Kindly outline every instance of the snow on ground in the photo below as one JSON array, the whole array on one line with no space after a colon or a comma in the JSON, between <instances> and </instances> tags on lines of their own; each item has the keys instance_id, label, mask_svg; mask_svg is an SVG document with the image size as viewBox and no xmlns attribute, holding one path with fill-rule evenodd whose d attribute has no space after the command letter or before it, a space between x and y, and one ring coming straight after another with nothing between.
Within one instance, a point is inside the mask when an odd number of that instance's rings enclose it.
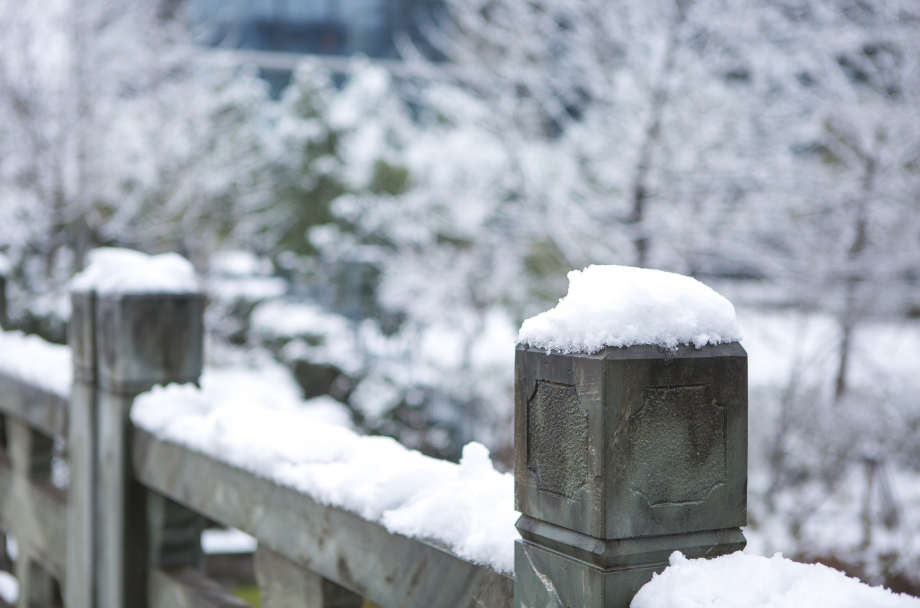
<instances>
[{"instance_id":1,"label":"snow on ground","mask_svg":"<svg viewBox=\"0 0 920 608\"><path fill-rule=\"evenodd\" d=\"M0 598L9 605L14 606L17 604L19 595L19 587L18 580L12 575L6 572L0 571Z\"/></svg>"},{"instance_id":2,"label":"snow on ground","mask_svg":"<svg viewBox=\"0 0 920 608\"><path fill-rule=\"evenodd\" d=\"M198 278L190 262L176 253L168 253L151 256L135 250L116 248L99 248L89 252L89 263L84 270L73 278L70 285L72 291L83 292L94 290L100 294L133 293L197 293L200 289Z\"/></svg>"},{"instance_id":3,"label":"snow on ground","mask_svg":"<svg viewBox=\"0 0 920 608\"><path fill-rule=\"evenodd\" d=\"M583 270L569 272L569 291L556 307L525 321L520 330L518 341L531 346L561 351L594 353L608 346L656 345L672 349L679 344L692 344L698 348L705 345L740 341L741 333L732 303L694 278L666 272L621 266L592 265Z\"/></svg>"},{"instance_id":4,"label":"snow on ground","mask_svg":"<svg viewBox=\"0 0 920 608\"><path fill-rule=\"evenodd\" d=\"M237 529L207 529L202 532L201 539L202 551L207 555L220 554L253 553L257 547L257 540L253 537Z\"/></svg>"},{"instance_id":5,"label":"snow on ground","mask_svg":"<svg viewBox=\"0 0 920 608\"><path fill-rule=\"evenodd\" d=\"M631 602L631 608L804 608L809 607L832 608L920 608L920 598L895 594L883 588L869 586L823 565L798 563L784 558L779 553L770 558L736 553L712 559L687 559L678 551L670 557L670 567L644 586Z\"/></svg>"},{"instance_id":6,"label":"snow on ground","mask_svg":"<svg viewBox=\"0 0 920 608\"><path fill-rule=\"evenodd\" d=\"M513 542L518 536L514 523L517 517L513 504L513 478L494 470L486 448L473 442L465 447L460 465L427 457L408 449L391 438L360 436L346 428L328 424L314 417L308 408L280 408L268 405L210 399L206 390L190 385L172 385L155 389L138 397L131 413L134 423L163 439L176 442L266 478L307 493L321 503L345 508L371 521L379 522L392 532L443 543L463 558L507 572L513 571Z\"/></svg>"},{"instance_id":7,"label":"snow on ground","mask_svg":"<svg viewBox=\"0 0 920 608\"><path fill-rule=\"evenodd\" d=\"M27 335L17 331L0 331L0 372L27 383L35 385L66 398L70 395L72 376L72 367L70 349L66 346L52 344L34 335Z\"/></svg>"}]
</instances>

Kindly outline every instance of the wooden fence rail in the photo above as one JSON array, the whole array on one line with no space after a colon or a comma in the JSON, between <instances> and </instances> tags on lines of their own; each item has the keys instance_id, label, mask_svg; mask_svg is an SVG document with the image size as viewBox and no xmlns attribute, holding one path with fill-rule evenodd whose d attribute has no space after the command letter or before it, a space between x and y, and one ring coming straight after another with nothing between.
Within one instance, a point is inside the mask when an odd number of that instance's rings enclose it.
<instances>
[{"instance_id":1,"label":"wooden fence rail","mask_svg":"<svg viewBox=\"0 0 920 608\"><path fill-rule=\"evenodd\" d=\"M129 413L134 397L157 384L198 381L202 366L202 296L198 294L101 294L73 293L70 333L74 378L69 400L0 372L0 530L15 536L19 551L14 568L20 587L20 608L85 608L238 607L246 605L202 574L201 534L206 520L242 530L258 539L255 567L263 605L268 608L359 607L365 597L384 607L490 608L572 606L625 608L638 588L666 566L669 554L678 548L690 557L728 553L745 545L739 527L746 523L747 390L745 353L738 344L670 351L647 347L608 349L594 355L561 355L519 346L515 372L516 441L515 490L522 539L515 544L515 577L464 560L443 546L393 533L344 509L321 504L308 495L132 426ZM66 490L51 484L52 459L65 459L70 472Z\"/></svg>"}]
</instances>

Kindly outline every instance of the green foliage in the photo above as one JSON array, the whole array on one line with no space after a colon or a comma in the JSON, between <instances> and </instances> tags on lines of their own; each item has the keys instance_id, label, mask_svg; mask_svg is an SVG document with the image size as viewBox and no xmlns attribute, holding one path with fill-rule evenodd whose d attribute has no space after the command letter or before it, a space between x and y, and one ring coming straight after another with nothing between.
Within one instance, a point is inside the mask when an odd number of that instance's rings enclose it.
<instances>
[{"instance_id":1,"label":"green foliage","mask_svg":"<svg viewBox=\"0 0 920 608\"><path fill-rule=\"evenodd\" d=\"M231 592L234 596L247 603L255 608L259 608L261 604L260 591L258 585L244 585L232 589Z\"/></svg>"}]
</instances>

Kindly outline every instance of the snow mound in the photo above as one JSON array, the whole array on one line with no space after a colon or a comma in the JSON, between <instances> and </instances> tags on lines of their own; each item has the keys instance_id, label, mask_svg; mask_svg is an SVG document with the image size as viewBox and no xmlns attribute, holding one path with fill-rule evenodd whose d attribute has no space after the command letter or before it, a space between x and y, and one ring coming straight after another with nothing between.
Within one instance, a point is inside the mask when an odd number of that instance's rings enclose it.
<instances>
[{"instance_id":1,"label":"snow mound","mask_svg":"<svg viewBox=\"0 0 920 608\"><path fill-rule=\"evenodd\" d=\"M699 349L705 345L741 341L741 333L733 305L728 300L697 280L681 275L660 271L621 266L592 265L583 270L569 272L569 291L556 307L525 321L519 332L518 343L568 353L575 352L594 353L606 347L623 347L639 345L655 345L672 349L681 344L691 344Z\"/></svg>"},{"instance_id":2,"label":"snow mound","mask_svg":"<svg viewBox=\"0 0 920 608\"><path fill-rule=\"evenodd\" d=\"M71 353L69 347L50 343L35 335L27 335L19 331L0 331L0 373L55 393L61 397L68 398L71 390L72 372Z\"/></svg>"},{"instance_id":3,"label":"snow mound","mask_svg":"<svg viewBox=\"0 0 920 608\"><path fill-rule=\"evenodd\" d=\"M71 290L77 292L95 291L100 294L135 293L198 293L200 289L198 278L190 262L176 253L169 253L151 256L135 250L116 248L101 248L89 252L89 263L87 268L73 278L70 284Z\"/></svg>"},{"instance_id":4,"label":"snow mound","mask_svg":"<svg viewBox=\"0 0 920 608\"><path fill-rule=\"evenodd\" d=\"M19 597L19 587L18 580L12 575L6 572L0 571L0 600L3 600L7 604L11 605L16 605Z\"/></svg>"},{"instance_id":5,"label":"snow mound","mask_svg":"<svg viewBox=\"0 0 920 608\"><path fill-rule=\"evenodd\" d=\"M132 422L162 439L174 442L310 495L320 503L341 507L386 527L390 532L444 543L462 558L506 572L513 572L514 539L520 538L514 526L517 516L513 504L513 477L494 470L486 447L473 442L465 447L460 465L427 457L387 437L360 436L346 427L329 424L327 407L278 407L263 402L217 399L193 385L170 385L139 395L131 411Z\"/></svg>"},{"instance_id":6,"label":"snow mound","mask_svg":"<svg viewBox=\"0 0 920 608\"><path fill-rule=\"evenodd\" d=\"M744 554L740 552L712 559L688 559L676 551L670 558L670 567L644 586L631 602L631 608L805 608L809 607L838 608L920 608L920 598L897 594L880 587L871 587L838 571L819 564L802 564L784 558L779 553L770 558Z\"/></svg>"},{"instance_id":7,"label":"snow mound","mask_svg":"<svg viewBox=\"0 0 920 608\"><path fill-rule=\"evenodd\" d=\"M255 552L258 543L256 539L236 529L205 529L201 535L201 543L203 552L207 555L222 554L238 554L251 553Z\"/></svg>"}]
</instances>

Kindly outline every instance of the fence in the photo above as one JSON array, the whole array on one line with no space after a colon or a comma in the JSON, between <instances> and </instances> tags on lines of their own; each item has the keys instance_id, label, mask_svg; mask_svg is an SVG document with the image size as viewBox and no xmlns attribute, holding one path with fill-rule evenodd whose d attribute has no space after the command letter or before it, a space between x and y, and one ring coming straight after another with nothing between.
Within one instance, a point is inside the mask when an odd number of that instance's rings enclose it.
<instances>
[{"instance_id":1,"label":"fence","mask_svg":"<svg viewBox=\"0 0 920 608\"><path fill-rule=\"evenodd\" d=\"M724 554L745 546L739 527L746 524L747 410L747 359L739 344L662 351L654 347L611 348L596 354L552 354L519 345L515 365L515 502L520 515L513 576L465 560L436 543L395 534L346 510L322 504L312 497L132 426L128 413L135 397L157 384L197 381L202 368L202 296L198 294L102 294L73 292L70 337L74 376L69 399L0 372L0 420L3 426L0 462L0 529L15 536L19 549L14 569L20 585L19 606L43 608L63 604L70 608L217 607L246 606L202 574L201 533L206 519L247 532L258 540L255 562L263 607L358 607L365 597L384 607L624 607L676 549L692 557ZM52 459L67 454L71 477L66 492L51 484Z\"/></svg>"}]
</instances>

